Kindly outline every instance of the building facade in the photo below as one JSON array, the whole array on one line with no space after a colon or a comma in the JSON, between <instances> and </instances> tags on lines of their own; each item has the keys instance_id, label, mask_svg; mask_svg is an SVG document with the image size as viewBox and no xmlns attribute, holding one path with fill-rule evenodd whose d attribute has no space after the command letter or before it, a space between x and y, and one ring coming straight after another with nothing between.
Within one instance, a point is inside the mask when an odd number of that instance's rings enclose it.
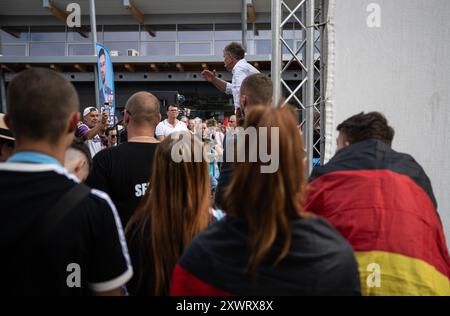
<instances>
[{"instance_id":1,"label":"building facade","mask_svg":"<svg viewBox=\"0 0 450 316\"><path fill-rule=\"evenodd\" d=\"M231 81L231 75L223 67L223 48L232 41L243 43L247 49L246 59L261 71L270 75L271 47L270 0L250 1L235 0L223 1L218 0L204 1L167 0L163 2L137 0L133 1L115 0L94 0L97 34L97 41L110 48L115 75L116 104L120 109L131 94L139 90L156 91L175 91L184 96L185 101L181 106L189 108L204 117L229 115L233 110L231 97L221 93L201 77L201 70L206 69L215 70L222 79ZM0 2L0 57L2 83L5 87L17 71L34 66L49 67L60 72L75 84L80 96L81 107L95 104L94 66L96 61L93 51L89 1L32 1ZM304 40L300 25L294 20L284 26L283 35L289 45L295 49L300 48ZM71 3L80 6L80 28L67 26L67 18L72 12L66 10ZM286 80L294 82L300 79L302 70L293 68L284 74ZM289 53L284 46L283 53Z\"/></svg>"}]
</instances>

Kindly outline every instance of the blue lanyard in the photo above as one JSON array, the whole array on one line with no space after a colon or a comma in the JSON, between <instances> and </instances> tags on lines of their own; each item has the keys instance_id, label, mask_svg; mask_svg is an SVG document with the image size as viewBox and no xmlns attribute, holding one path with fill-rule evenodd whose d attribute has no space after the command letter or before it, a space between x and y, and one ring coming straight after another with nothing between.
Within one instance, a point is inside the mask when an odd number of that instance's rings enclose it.
<instances>
[{"instance_id":1,"label":"blue lanyard","mask_svg":"<svg viewBox=\"0 0 450 316\"><path fill-rule=\"evenodd\" d=\"M8 162L20 162L25 163L46 164L52 164L63 167L62 166L62 165L59 161L52 157L41 153L29 151L23 151L25 152L20 152L16 153L10 157L7 161Z\"/></svg>"}]
</instances>

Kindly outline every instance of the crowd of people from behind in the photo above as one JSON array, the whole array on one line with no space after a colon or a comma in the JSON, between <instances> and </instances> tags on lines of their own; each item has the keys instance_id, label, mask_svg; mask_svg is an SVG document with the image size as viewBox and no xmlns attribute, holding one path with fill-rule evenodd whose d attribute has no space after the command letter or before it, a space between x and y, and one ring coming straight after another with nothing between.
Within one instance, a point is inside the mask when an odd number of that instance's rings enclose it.
<instances>
[{"instance_id":1,"label":"crowd of people from behind","mask_svg":"<svg viewBox=\"0 0 450 316\"><path fill-rule=\"evenodd\" d=\"M337 152L329 162L315 168L307 180L302 135L295 112L289 105L272 107L272 81L249 67L239 47L230 44L223 53L227 69L233 72L232 84L217 79L212 71L204 72L205 78L224 92L232 93L237 109L226 123L180 116L175 103L167 108L167 119L161 120L160 102L153 94L143 91L131 95L125 105L123 124L127 141L117 142L117 129L108 129L106 116L94 107L85 108L80 114L78 96L73 85L57 72L41 68L32 68L19 73L9 84L7 94L7 114L0 119L0 151L3 162L0 166L0 198L4 219L0 224L0 252L7 254L0 264L1 270L6 271L1 295L214 295L450 295L450 259L431 184L424 170L411 156L392 150L394 130L383 115L377 112L356 114L338 125ZM253 162L228 161L225 154L238 139L239 127L259 130L254 143L244 143L240 149L248 156L252 150L274 145L265 141L276 127L279 166L274 172L262 173L260 168L268 162L259 157ZM201 159L194 159L196 148L203 148ZM174 152L185 158L180 161L173 159Z\"/></svg>"}]
</instances>

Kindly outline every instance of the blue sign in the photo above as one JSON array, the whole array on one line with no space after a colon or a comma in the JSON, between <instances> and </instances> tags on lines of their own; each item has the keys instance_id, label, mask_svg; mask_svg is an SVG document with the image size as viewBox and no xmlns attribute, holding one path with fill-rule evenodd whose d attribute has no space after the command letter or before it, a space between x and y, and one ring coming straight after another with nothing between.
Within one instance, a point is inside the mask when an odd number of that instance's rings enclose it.
<instances>
[{"instance_id":1,"label":"blue sign","mask_svg":"<svg viewBox=\"0 0 450 316\"><path fill-rule=\"evenodd\" d=\"M110 56L109 49L101 44L97 43L96 46L97 58L98 80L99 90L98 92L99 96L99 100L101 109L107 112L109 117L109 126L114 126L115 122L115 109L116 107L114 89L114 75L113 68Z\"/></svg>"}]
</instances>

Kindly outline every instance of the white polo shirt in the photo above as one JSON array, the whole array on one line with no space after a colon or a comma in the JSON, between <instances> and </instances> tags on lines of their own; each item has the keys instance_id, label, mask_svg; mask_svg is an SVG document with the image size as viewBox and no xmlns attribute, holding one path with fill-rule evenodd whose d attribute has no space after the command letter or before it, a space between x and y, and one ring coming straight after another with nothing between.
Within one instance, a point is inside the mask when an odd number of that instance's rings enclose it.
<instances>
[{"instance_id":1,"label":"white polo shirt","mask_svg":"<svg viewBox=\"0 0 450 316\"><path fill-rule=\"evenodd\" d=\"M173 132L180 131L188 131L186 124L179 120L176 120L176 122L175 127L171 125L168 121L168 119L165 119L165 120L159 123L156 128L155 133L156 137L162 136L166 137Z\"/></svg>"}]
</instances>

